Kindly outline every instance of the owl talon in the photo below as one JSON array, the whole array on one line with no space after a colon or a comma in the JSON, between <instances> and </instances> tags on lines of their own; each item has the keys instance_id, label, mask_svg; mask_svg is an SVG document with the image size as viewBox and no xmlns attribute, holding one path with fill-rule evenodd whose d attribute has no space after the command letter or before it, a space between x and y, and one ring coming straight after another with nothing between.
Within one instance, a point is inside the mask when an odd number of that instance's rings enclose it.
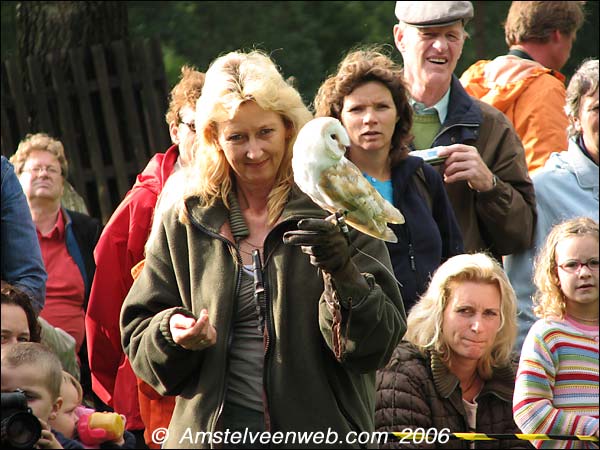
<instances>
[{"instance_id":1,"label":"owl talon","mask_svg":"<svg viewBox=\"0 0 600 450\"><path fill-rule=\"evenodd\" d=\"M341 210L338 210L334 213L324 219L336 223L345 237L348 243L350 243L349 230L348 226L345 220L345 212Z\"/></svg>"}]
</instances>

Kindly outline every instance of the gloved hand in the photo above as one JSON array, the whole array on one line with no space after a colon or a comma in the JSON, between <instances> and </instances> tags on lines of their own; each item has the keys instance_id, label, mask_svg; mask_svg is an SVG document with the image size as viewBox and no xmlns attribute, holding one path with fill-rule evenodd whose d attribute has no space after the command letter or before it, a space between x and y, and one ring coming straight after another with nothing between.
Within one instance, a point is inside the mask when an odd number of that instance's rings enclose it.
<instances>
[{"instance_id":1,"label":"gloved hand","mask_svg":"<svg viewBox=\"0 0 600 450\"><path fill-rule=\"evenodd\" d=\"M284 244L301 246L301 251L310 256L310 263L324 271L329 273L334 277L342 271L347 270L349 263L351 263L349 246L345 237L336 224L324 219L302 219L297 223L298 230L286 232L283 237Z\"/></svg>"}]
</instances>

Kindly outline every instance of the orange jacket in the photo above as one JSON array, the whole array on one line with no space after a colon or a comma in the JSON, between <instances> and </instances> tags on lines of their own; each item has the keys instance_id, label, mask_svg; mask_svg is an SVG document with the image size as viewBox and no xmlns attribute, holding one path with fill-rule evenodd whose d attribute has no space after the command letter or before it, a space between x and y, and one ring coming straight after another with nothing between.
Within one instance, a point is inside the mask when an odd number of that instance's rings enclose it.
<instances>
[{"instance_id":1,"label":"orange jacket","mask_svg":"<svg viewBox=\"0 0 600 450\"><path fill-rule=\"evenodd\" d=\"M477 62L464 72L460 80L465 89L470 95L491 105L503 112L513 124L523 143L530 175L543 166L551 153L566 150L568 143L567 133L568 119L564 111L566 98L565 77L560 73L547 68L537 62L511 55L504 55L492 60L482 60Z\"/></svg>"},{"instance_id":2,"label":"orange jacket","mask_svg":"<svg viewBox=\"0 0 600 450\"><path fill-rule=\"evenodd\" d=\"M149 448L156 449L161 448L161 443L157 441L154 434L155 430L168 428L175 406L176 396L162 396L155 391L152 387L137 377L137 386L140 415L145 426L144 435L145 442ZM145 264L145 259L143 259L131 269L131 275L134 280L138 278Z\"/></svg>"}]
</instances>

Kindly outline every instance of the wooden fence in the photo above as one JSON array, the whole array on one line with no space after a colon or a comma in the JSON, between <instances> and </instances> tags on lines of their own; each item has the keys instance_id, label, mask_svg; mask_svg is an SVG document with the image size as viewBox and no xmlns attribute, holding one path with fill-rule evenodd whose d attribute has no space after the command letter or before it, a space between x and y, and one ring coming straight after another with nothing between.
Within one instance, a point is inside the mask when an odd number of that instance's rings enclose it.
<instances>
[{"instance_id":1,"label":"wooden fence","mask_svg":"<svg viewBox=\"0 0 600 450\"><path fill-rule=\"evenodd\" d=\"M29 57L24 74L15 58L3 61L1 76L1 152L8 157L15 152L19 142L27 133L45 132L62 141L70 165L69 180L86 202L91 215L98 217L105 223L133 183L137 174L155 152L164 151L170 142L167 126L164 117L168 104L168 89L160 46L157 39L132 41L116 41L107 46L98 45L87 48L70 49L66 54L48 54L45 61L50 68L48 76L43 76L41 60Z\"/></svg>"}]
</instances>

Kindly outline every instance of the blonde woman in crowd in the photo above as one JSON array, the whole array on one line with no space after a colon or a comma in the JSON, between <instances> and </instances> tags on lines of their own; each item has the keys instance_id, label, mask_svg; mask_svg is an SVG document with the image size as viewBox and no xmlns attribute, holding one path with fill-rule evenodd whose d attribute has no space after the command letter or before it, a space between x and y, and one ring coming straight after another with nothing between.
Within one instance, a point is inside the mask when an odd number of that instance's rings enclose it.
<instances>
[{"instance_id":1,"label":"blonde woman in crowd","mask_svg":"<svg viewBox=\"0 0 600 450\"><path fill-rule=\"evenodd\" d=\"M467 441L448 441L447 433L466 432L491 433L517 433L518 429L514 421L511 408L517 359L511 352L516 333L516 302L514 292L501 266L486 254L479 253L454 256L441 265L435 273L427 290L408 315L406 336L394 352L388 365L378 372L375 422L377 431L438 430L437 436L429 436L429 442L406 439L394 444L401 448L470 448ZM515 439L489 442L490 448L529 448L530 444Z\"/></svg>"},{"instance_id":2,"label":"blonde woman in crowd","mask_svg":"<svg viewBox=\"0 0 600 450\"><path fill-rule=\"evenodd\" d=\"M384 243L355 231L350 231L350 246L338 226L324 219L328 215L294 185L291 166L292 150L298 131L312 117L297 91L285 81L272 60L260 52L247 53L233 52L216 59L207 71L203 92L197 103L195 121L197 138L193 168L186 172L184 195L160 217L160 225L147 248L145 264L124 302L120 320L123 346L136 374L161 394L178 395L164 447L209 447L209 442L196 441L197 432L290 432L334 430L342 437L351 431L372 431L376 369L385 364L406 328L400 293L391 272L390 260ZM235 442L224 442L224 446L235 449ZM363 251L384 265L363 256Z\"/></svg>"}]
</instances>

